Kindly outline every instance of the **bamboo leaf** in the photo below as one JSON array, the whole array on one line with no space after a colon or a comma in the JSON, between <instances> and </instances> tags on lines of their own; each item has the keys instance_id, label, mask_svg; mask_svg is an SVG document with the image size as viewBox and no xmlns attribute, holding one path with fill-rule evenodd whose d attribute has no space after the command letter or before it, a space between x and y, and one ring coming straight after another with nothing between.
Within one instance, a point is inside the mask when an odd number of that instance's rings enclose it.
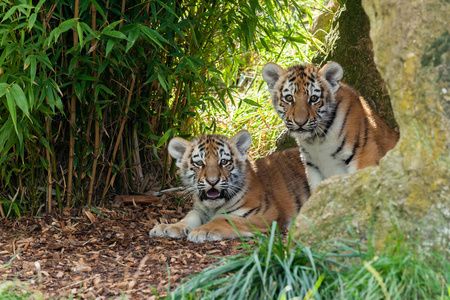
<instances>
[{"instance_id":1,"label":"bamboo leaf","mask_svg":"<svg viewBox=\"0 0 450 300\"><path fill-rule=\"evenodd\" d=\"M42 136L40 138L41 143L45 146L44 147L50 152L48 153L52 153L52 151L50 145L49 145L47 140Z\"/></svg>"},{"instance_id":2,"label":"bamboo leaf","mask_svg":"<svg viewBox=\"0 0 450 300\"><path fill-rule=\"evenodd\" d=\"M38 4L36 5L35 9L35 13L37 14L42 6L46 1L47 0L40 0Z\"/></svg>"},{"instance_id":3,"label":"bamboo leaf","mask_svg":"<svg viewBox=\"0 0 450 300\"><path fill-rule=\"evenodd\" d=\"M110 63L109 60L105 60L107 59L103 60L98 70L98 76L100 76L109 64Z\"/></svg>"},{"instance_id":4,"label":"bamboo leaf","mask_svg":"<svg viewBox=\"0 0 450 300\"><path fill-rule=\"evenodd\" d=\"M81 74L76 76L76 79L88 81L99 81L99 79L95 77L83 74Z\"/></svg>"},{"instance_id":5,"label":"bamboo leaf","mask_svg":"<svg viewBox=\"0 0 450 300\"><path fill-rule=\"evenodd\" d=\"M96 86L98 87L98 88L103 90L107 93L113 96L115 96L114 92L112 91L104 85L102 84L100 84Z\"/></svg>"},{"instance_id":6,"label":"bamboo leaf","mask_svg":"<svg viewBox=\"0 0 450 300\"><path fill-rule=\"evenodd\" d=\"M7 108L10 114L10 117L13 123L16 132L18 132L17 125L17 120L16 105L15 101L8 89L6 93L7 103Z\"/></svg>"},{"instance_id":7,"label":"bamboo leaf","mask_svg":"<svg viewBox=\"0 0 450 300\"><path fill-rule=\"evenodd\" d=\"M13 126L12 118L8 118L6 122L3 125L0 130L0 153L2 153L2 151L6 142L10 139L12 134Z\"/></svg>"},{"instance_id":8,"label":"bamboo leaf","mask_svg":"<svg viewBox=\"0 0 450 300\"><path fill-rule=\"evenodd\" d=\"M80 22L77 22L76 26L79 40L80 46L81 49L83 45L83 31L81 27Z\"/></svg>"},{"instance_id":9,"label":"bamboo leaf","mask_svg":"<svg viewBox=\"0 0 450 300\"><path fill-rule=\"evenodd\" d=\"M56 102L55 99L52 86L51 85L47 85L46 93L45 94L47 98L48 102L48 103L53 112L55 111Z\"/></svg>"},{"instance_id":10,"label":"bamboo leaf","mask_svg":"<svg viewBox=\"0 0 450 300\"><path fill-rule=\"evenodd\" d=\"M104 19L105 20L107 20L106 16L103 10L97 2L98 1L92 0L90 0L90 1L101 15Z\"/></svg>"},{"instance_id":11,"label":"bamboo leaf","mask_svg":"<svg viewBox=\"0 0 450 300\"><path fill-rule=\"evenodd\" d=\"M28 28L31 32L32 27L33 28L36 21L37 15L37 13L33 13L30 17L28 23Z\"/></svg>"},{"instance_id":12,"label":"bamboo leaf","mask_svg":"<svg viewBox=\"0 0 450 300\"><path fill-rule=\"evenodd\" d=\"M0 83L0 99L7 91L8 84L6 83Z\"/></svg>"},{"instance_id":13,"label":"bamboo leaf","mask_svg":"<svg viewBox=\"0 0 450 300\"><path fill-rule=\"evenodd\" d=\"M83 99L83 91L79 82L74 82L74 87L75 93L78 99L81 100Z\"/></svg>"},{"instance_id":14,"label":"bamboo leaf","mask_svg":"<svg viewBox=\"0 0 450 300\"><path fill-rule=\"evenodd\" d=\"M34 55L33 54L30 58L30 79L33 84L36 74L37 66L36 59Z\"/></svg>"},{"instance_id":15,"label":"bamboo leaf","mask_svg":"<svg viewBox=\"0 0 450 300\"><path fill-rule=\"evenodd\" d=\"M162 146L168 139L172 134L172 129L170 129L165 132L165 133L158 142L157 147L158 148Z\"/></svg>"},{"instance_id":16,"label":"bamboo leaf","mask_svg":"<svg viewBox=\"0 0 450 300\"><path fill-rule=\"evenodd\" d=\"M158 39L158 36L160 36L157 32L147 27L143 26L141 28L141 33L142 31L145 35L146 36L156 44L163 50L166 52L168 52L163 46ZM169 42L163 38L168 44Z\"/></svg>"},{"instance_id":17,"label":"bamboo leaf","mask_svg":"<svg viewBox=\"0 0 450 300\"><path fill-rule=\"evenodd\" d=\"M165 91L168 91L167 87L167 83L165 79L158 73L157 76L159 83L161 84Z\"/></svg>"},{"instance_id":18,"label":"bamboo leaf","mask_svg":"<svg viewBox=\"0 0 450 300\"><path fill-rule=\"evenodd\" d=\"M140 33L140 31L139 27L135 27L129 32L128 37L128 41L127 46L125 51L128 52L129 50L134 44L138 38Z\"/></svg>"},{"instance_id":19,"label":"bamboo leaf","mask_svg":"<svg viewBox=\"0 0 450 300\"><path fill-rule=\"evenodd\" d=\"M17 204L15 203L10 204L12 205L15 212L18 218L20 219L21 215L20 210Z\"/></svg>"},{"instance_id":20,"label":"bamboo leaf","mask_svg":"<svg viewBox=\"0 0 450 300\"><path fill-rule=\"evenodd\" d=\"M157 0L158 3L166 9L166 11L173 15L176 18L178 18L178 16L171 8L161 1L159 0Z\"/></svg>"},{"instance_id":21,"label":"bamboo leaf","mask_svg":"<svg viewBox=\"0 0 450 300\"><path fill-rule=\"evenodd\" d=\"M112 49L115 45L117 41L118 40L110 39L109 39L107 43L106 50L106 57L108 56Z\"/></svg>"},{"instance_id":22,"label":"bamboo leaf","mask_svg":"<svg viewBox=\"0 0 450 300\"><path fill-rule=\"evenodd\" d=\"M298 43L305 44L307 43L305 38L306 37L298 35L300 36L284 36L283 38L286 40Z\"/></svg>"},{"instance_id":23,"label":"bamboo leaf","mask_svg":"<svg viewBox=\"0 0 450 300\"><path fill-rule=\"evenodd\" d=\"M111 37L120 39L124 39L127 40L127 36L121 32L119 31L114 31L113 30L109 31L103 32L103 36L104 35Z\"/></svg>"},{"instance_id":24,"label":"bamboo leaf","mask_svg":"<svg viewBox=\"0 0 450 300\"><path fill-rule=\"evenodd\" d=\"M258 107L262 107L262 105L257 102L247 98L243 99L242 101L252 106Z\"/></svg>"},{"instance_id":25,"label":"bamboo leaf","mask_svg":"<svg viewBox=\"0 0 450 300\"><path fill-rule=\"evenodd\" d=\"M10 88L7 93L7 96L12 97L13 100L17 105L25 114L25 115L29 117L29 105L26 97L25 94L20 86L16 84L13 84Z\"/></svg>"},{"instance_id":26,"label":"bamboo leaf","mask_svg":"<svg viewBox=\"0 0 450 300\"><path fill-rule=\"evenodd\" d=\"M57 38L55 39L59 38L59 36L60 34L65 32L73 28L74 28L78 21L77 19L73 18L62 22L57 28L58 30L59 28L59 34Z\"/></svg>"},{"instance_id":27,"label":"bamboo leaf","mask_svg":"<svg viewBox=\"0 0 450 300\"><path fill-rule=\"evenodd\" d=\"M18 6L13 6L5 15L2 20L2 24L6 19L9 19L12 15L18 8Z\"/></svg>"}]
</instances>

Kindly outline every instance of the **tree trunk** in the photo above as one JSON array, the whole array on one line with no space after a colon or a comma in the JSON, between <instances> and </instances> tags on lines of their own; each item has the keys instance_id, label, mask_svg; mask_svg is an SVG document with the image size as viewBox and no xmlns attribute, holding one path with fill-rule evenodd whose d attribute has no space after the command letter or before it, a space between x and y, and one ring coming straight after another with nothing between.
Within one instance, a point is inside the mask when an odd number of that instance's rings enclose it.
<instances>
[{"instance_id":1,"label":"tree trunk","mask_svg":"<svg viewBox=\"0 0 450 300\"><path fill-rule=\"evenodd\" d=\"M344 76L342 81L356 89L366 100L374 111L382 118L386 121L391 128L397 127L390 102L390 98L384 82L376 67L373 56L373 46L370 37L370 24L369 19L362 6L361 0L346 0L344 6L339 7L333 19L331 29L325 40L325 49L328 55L323 55L320 51L312 62L316 65L322 66L331 61L336 61L344 68Z\"/></svg>"},{"instance_id":2,"label":"tree trunk","mask_svg":"<svg viewBox=\"0 0 450 300\"><path fill-rule=\"evenodd\" d=\"M331 61L336 61L344 68L344 77L342 81L350 85L360 93L367 101L373 110L392 128L397 128L397 124L394 118L389 95L385 84L381 76L376 67L373 56L373 46L370 37L370 26L369 19L362 6L361 0L346 0L345 5L338 8L331 23L331 28L328 35L326 36L324 44L327 55L318 51L316 56L312 60L312 64L322 66ZM276 142L277 147L277 151L279 151L297 146L295 140L290 136L288 131L284 131ZM329 3L329 7L333 9L333 3ZM321 32L315 28L312 32ZM327 27L327 24L323 24L322 27ZM322 15L330 15L330 13L325 13Z\"/></svg>"},{"instance_id":3,"label":"tree trunk","mask_svg":"<svg viewBox=\"0 0 450 300\"><path fill-rule=\"evenodd\" d=\"M336 238L348 238L366 240L371 237L376 249L382 249L392 233L399 230L407 237L417 235L423 246L429 246L437 243L449 249L450 225L450 96L448 92L450 88L448 14L450 3L446 1L426 0L418 1L396 0L363 0L363 6L370 20L375 62L380 73L385 81L401 136L397 146L382 159L379 166L363 169L354 174L333 177L321 183L302 210L296 221L294 237L308 244Z\"/></svg>"}]
</instances>

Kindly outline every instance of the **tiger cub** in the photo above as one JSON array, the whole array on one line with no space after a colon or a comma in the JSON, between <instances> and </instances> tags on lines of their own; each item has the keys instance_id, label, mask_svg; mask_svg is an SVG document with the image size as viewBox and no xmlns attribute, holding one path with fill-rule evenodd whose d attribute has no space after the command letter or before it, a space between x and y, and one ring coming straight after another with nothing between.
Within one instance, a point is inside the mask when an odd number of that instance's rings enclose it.
<instances>
[{"instance_id":1,"label":"tiger cub","mask_svg":"<svg viewBox=\"0 0 450 300\"><path fill-rule=\"evenodd\" d=\"M150 237L161 236L178 238L187 236L188 241L201 242L237 238L238 234L230 222L231 221L243 237L250 237L255 229L265 232L273 221L277 221L282 225L288 226L310 195L309 188L299 150L295 148L275 153L264 158L259 159L254 162L247 160L247 151L251 144L251 135L245 129L230 138L220 135L202 135L190 141L177 137L173 138L170 142L168 148L169 153L175 160L180 172L182 183L193 196L193 208L181 221L174 224L158 224L150 232Z\"/></svg>"},{"instance_id":2,"label":"tiger cub","mask_svg":"<svg viewBox=\"0 0 450 300\"><path fill-rule=\"evenodd\" d=\"M340 81L343 75L343 69L338 63L332 62L319 69L312 65L295 65L285 70L281 67L274 63L267 63L261 72L271 94L273 107L299 145L306 169L308 179L312 192L321 181L333 175L351 173L365 167L378 164L380 159L391 149L395 146L399 138L399 133L392 129L380 118L372 112L367 103L355 90Z\"/></svg>"}]
</instances>

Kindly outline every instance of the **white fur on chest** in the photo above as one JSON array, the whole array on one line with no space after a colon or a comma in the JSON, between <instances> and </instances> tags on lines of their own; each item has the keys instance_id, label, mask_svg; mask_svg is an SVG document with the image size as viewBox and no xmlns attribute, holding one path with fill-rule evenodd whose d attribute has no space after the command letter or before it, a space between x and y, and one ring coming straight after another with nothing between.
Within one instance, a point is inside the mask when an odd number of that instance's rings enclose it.
<instances>
[{"instance_id":1,"label":"white fur on chest","mask_svg":"<svg viewBox=\"0 0 450 300\"><path fill-rule=\"evenodd\" d=\"M345 133L340 134L343 120L345 116L343 112L338 112L332 125L329 129L326 136L322 139L317 138L315 139L305 140L297 138L297 141L303 150L302 151L302 155L306 163L307 175L312 189L313 191L321 181L335 175L351 173L356 171L356 164L353 160L347 165L346 160L352 156L353 149L347 145L345 145L338 151L344 140Z\"/></svg>"}]
</instances>

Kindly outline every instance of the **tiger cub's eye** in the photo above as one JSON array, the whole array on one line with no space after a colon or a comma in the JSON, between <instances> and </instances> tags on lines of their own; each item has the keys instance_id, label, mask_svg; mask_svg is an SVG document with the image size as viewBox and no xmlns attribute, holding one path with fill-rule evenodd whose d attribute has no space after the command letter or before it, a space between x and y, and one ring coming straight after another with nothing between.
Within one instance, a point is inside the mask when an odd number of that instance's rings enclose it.
<instances>
[{"instance_id":1,"label":"tiger cub's eye","mask_svg":"<svg viewBox=\"0 0 450 300\"><path fill-rule=\"evenodd\" d=\"M285 96L286 101L292 102L294 100L292 95L289 95Z\"/></svg>"},{"instance_id":2,"label":"tiger cub's eye","mask_svg":"<svg viewBox=\"0 0 450 300\"><path fill-rule=\"evenodd\" d=\"M313 103L317 102L319 99L319 97L315 95L312 95L310 98L310 102Z\"/></svg>"},{"instance_id":3,"label":"tiger cub's eye","mask_svg":"<svg viewBox=\"0 0 450 300\"><path fill-rule=\"evenodd\" d=\"M225 166L229 164L230 162L230 161L225 159L222 159L220 160L220 164L221 166Z\"/></svg>"},{"instance_id":4,"label":"tiger cub's eye","mask_svg":"<svg viewBox=\"0 0 450 300\"><path fill-rule=\"evenodd\" d=\"M193 162L194 165L199 168L202 168L204 165L203 161L196 161L198 162Z\"/></svg>"}]
</instances>

